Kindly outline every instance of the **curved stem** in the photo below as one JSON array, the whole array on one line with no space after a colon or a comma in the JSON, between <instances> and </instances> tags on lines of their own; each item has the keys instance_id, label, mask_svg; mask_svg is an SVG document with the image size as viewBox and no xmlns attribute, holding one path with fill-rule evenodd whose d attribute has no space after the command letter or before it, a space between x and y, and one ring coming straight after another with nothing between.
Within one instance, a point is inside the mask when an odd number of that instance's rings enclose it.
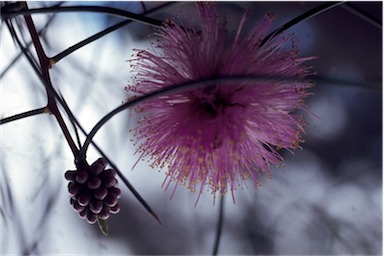
<instances>
[{"instance_id":1,"label":"curved stem","mask_svg":"<svg viewBox=\"0 0 384 256\"><path fill-rule=\"evenodd\" d=\"M221 238L223 224L224 214L224 196L221 196L220 201L219 216L217 224L216 234L213 248L212 255L217 255Z\"/></svg>"},{"instance_id":2,"label":"curved stem","mask_svg":"<svg viewBox=\"0 0 384 256\"><path fill-rule=\"evenodd\" d=\"M241 76L230 76L226 77L214 78L205 79L197 81L192 81L177 85L175 85L155 91L152 93L138 97L126 102L110 112L105 116L96 124L87 137L83 145L80 150L80 156L84 156L90 143L97 132L103 125L115 115L124 110L140 103L147 100L166 94L174 93L180 91L190 90L195 88L208 86L214 83L236 81L250 82L273 81L284 79L282 80L287 81L301 81L303 80L297 77L286 78L288 77L282 78L267 76L258 76L245 75Z\"/></svg>"},{"instance_id":3,"label":"curved stem","mask_svg":"<svg viewBox=\"0 0 384 256\"><path fill-rule=\"evenodd\" d=\"M287 77L265 76L256 76L244 75L242 76L233 76L217 78L212 78L203 80L187 82L183 84L171 86L154 92L149 94L138 97L126 102L110 112L99 121L93 128L87 137L83 145L80 150L80 156L84 156L90 143L97 132L103 125L115 115L124 110L147 100L163 95L173 93L180 91L189 90L200 87L205 87L210 85L214 83L235 81L250 82L275 81L296 82L300 82L304 80L302 78L294 77ZM361 86L365 86L369 88L381 88L381 83L375 82L376 86L372 86L373 83L358 83L350 81L346 81L330 79L314 76L309 76L305 79L317 81L315 83L328 83L352 86L357 85Z\"/></svg>"},{"instance_id":4,"label":"curved stem","mask_svg":"<svg viewBox=\"0 0 384 256\"><path fill-rule=\"evenodd\" d=\"M90 37L85 39L54 56L50 58L50 62L52 65L55 64L65 57L86 45L106 35L111 32L120 28L132 22L131 20L126 20L122 22L121 22L102 31Z\"/></svg>"},{"instance_id":5,"label":"curved stem","mask_svg":"<svg viewBox=\"0 0 384 256\"><path fill-rule=\"evenodd\" d=\"M288 29L297 24L308 19L318 15L341 4L345 3L343 2L327 2L325 3L320 5L306 12L291 20L274 31L264 38L261 44L262 45L266 43L269 40Z\"/></svg>"},{"instance_id":6,"label":"curved stem","mask_svg":"<svg viewBox=\"0 0 384 256\"><path fill-rule=\"evenodd\" d=\"M68 12L87 12L102 13L109 14L126 18L141 23L158 28L161 28L162 22L158 20L123 10L115 8L110 7L98 6L63 6L61 7L51 7L30 9L16 10L18 11L2 12L2 19L6 19L14 17L23 14L51 13Z\"/></svg>"},{"instance_id":7,"label":"curved stem","mask_svg":"<svg viewBox=\"0 0 384 256\"><path fill-rule=\"evenodd\" d=\"M40 108L25 112L18 114L5 118L4 118L0 120L0 125L10 122L14 121L28 117L40 114L47 113L49 112L47 108L48 107L42 107L44 108Z\"/></svg>"},{"instance_id":8,"label":"curved stem","mask_svg":"<svg viewBox=\"0 0 384 256\"><path fill-rule=\"evenodd\" d=\"M55 64L63 58L86 45L112 32L133 22L133 20L126 20L105 29L83 40L51 58L51 64ZM169 2L162 5L160 6L142 14L143 16L148 15L161 9L172 4L173 4L173 2Z\"/></svg>"}]
</instances>

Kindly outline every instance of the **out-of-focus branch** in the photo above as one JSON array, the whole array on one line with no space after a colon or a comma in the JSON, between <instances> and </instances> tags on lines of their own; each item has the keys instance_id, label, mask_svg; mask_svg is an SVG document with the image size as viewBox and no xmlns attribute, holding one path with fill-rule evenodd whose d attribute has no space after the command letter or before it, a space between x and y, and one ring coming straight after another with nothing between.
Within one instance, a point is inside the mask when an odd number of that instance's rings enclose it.
<instances>
[{"instance_id":1,"label":"out-of-focus branch","mask_svg":"<svg viewBox=\"0 0 384 256\"><path fill-rule=\"evenodd\" d=\"M224 203L225 199L224 196L221 196L220 201L219 215L217 225L216 234L213 248L212 255L217 255L220 243L222 231L224 215Z\"/></svg>"},{"instance_id":2,"label":"out-of-focus branch","mask_svg":"<svg viewBox=\"0 0 384 256\"><path fill-rule=\"evenodd\" d=\"M341 7L360 18L364 20L373 25L379 29L382 29L382 21L378 19L366 12L361 9L350 3L346 3L342 5L341 6Z\"/></svg>"}]
</instances>

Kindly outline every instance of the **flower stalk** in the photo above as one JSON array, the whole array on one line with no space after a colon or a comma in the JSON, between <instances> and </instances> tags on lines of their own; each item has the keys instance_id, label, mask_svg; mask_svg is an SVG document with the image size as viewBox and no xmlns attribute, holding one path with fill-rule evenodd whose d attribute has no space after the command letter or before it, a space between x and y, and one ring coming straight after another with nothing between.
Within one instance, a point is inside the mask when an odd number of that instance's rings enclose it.
<instances>
[{"instance_id":1,"label":"flower stalk","mask_svg":"<svg viewBox=\"0 0 384 256\"><path fill-rule=\"evenodd\" d=\"M78 156L79 150L76 145L72 138L68 129L57 106L55 96L51 92L48 87L53 88L50 77L49 70L51 67L50 59L46 55L40 41L38 33L35 26L32 18L30 14L25 14L24 16L25 22L26 20L27 27L31 36L33 44L37 53L40 65L42 75L44 80L44 84L46 88L47 97L48 101L46 108L48 109L50 113L54 115L66 139L75 158L79 157ZM28 9L27 3L24 3L24 8Z\"/></svg>"}]
</instances>

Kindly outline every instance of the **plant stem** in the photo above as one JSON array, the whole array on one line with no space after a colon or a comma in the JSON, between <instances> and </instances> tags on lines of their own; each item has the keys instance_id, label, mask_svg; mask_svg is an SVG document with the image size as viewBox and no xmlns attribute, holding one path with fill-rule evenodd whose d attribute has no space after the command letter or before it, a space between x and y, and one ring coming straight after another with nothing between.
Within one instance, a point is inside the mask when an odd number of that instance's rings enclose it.
<instances>
[{"instance_id":1,"label":"plant stem","mask_svg":"<svg viewBox=\"0 0 384 256\"><path fill-rule=\"evenodd\" d=\"M50 111L46 108L48 107L42 107L44 108L40 108L29 111L22 113L18 114L5 118L1 119L0 121L0 125L13 121L15 121L24 118L40 114L44 113L48 113Z\"/></svg>"},{"instance_id":2,"label":"plant stem","mask_svg":"<svg viewBox=\"0 0 384 256\"><path fill-rule=\"evenodd\" d=\"M180 91L190 90L195 88L204 87L208 86L212 84L221 82L226 83L233 81L251 82L274 81L290 81L294 82L303 81L303 78L293 77L260 76L244 75L239 76L232 76L213 78L204 79L196 81L189 81L182 84L173 85L153 92L151 93L134 98L126 102L113 110L105 116L96 124L88 135L83 145L80 150L80 155L85 155L88 147L98 130L110 119L115 115L122 111L126 109L134 106L140 103L148 100L162 95L166 95ZM223 86L227 86L224 83Z\"/></svg>"},{"instance_id":3,"label":"plant stem","mask_svg":"<svg viewBox=\"0 0 384 256\"><path fill-rule=\"evenodd\" d=\"M216 235L213 248L212 255L217 255L221 238L223 224L224 214L224 195L222 195L220 199L219 217L218 220L217 224Z\"/></svg>"},{"instance_id":4,"label":"plant stem","mask_svg":"<svg viewBox=\"0 0 384 256\"><path fill-rule=\"evenodd\" d=\"M128 20L124 21L116 24L90 37L85 39L54 56L50 58L50 62L52 65L55 64L65 57L69 55L77 50L90 43L97 40L98 39L109 33L122 27L130 23L132 21Z\"/></svg>"},{"instance_id":5,"label":"plant stem","mask_svg":"<svg viewBox=\"0 0 384 256\"><path fill-rule=\"evenodd\" d=\"M35 48L37 53L43 78L45 82L46 89L48 101L47 108L50 113L54 115L73 153L76 159L78 155L79 150L74 142L64 121L58 109L54 95L52 95L50 91L47 87L53 88L50 77L49 72L50 67L51 67L49 59L46 55L40 41L39 36L35 27L34 23L30 14L26 14L24 17L29 31ZM26 9L28 9L27 3L24 3Z\"/></svg>"},{"instance_id":6,"label":"plant stem","mask_svg":"<svg viewBox=\"0 0 384 256\"><path fill-rule=\"evenodd\" d=\"M72 46L58 54L50 58L51 60L51 64L54 64L58 62L63 58L67 56L75 51L92 42L116 30L133 22L133 20L126 20L105 29L87 38ZM161 9L172 4L172 2L168 2L170 3L167 3L142 14L143 16L148 15Z\"/></svg>"},{"instance_id":7,"label":"plant stem","mask_svg":"<svg viewBox=\"0 0 384 256\"><path fill-rule=\"evenodd\" d=\"M49 7L45 8L25 9L21 10L6 12L2 12L2 19L12 18L18 15L25 14L48 13L71 12L87 12L102 13L109 14L126 18L138 22L158 28L161 28L162 22L158 20L147 17L137 14L123 10L110 7L98 6L61 6L59 7Z\"/></svg>"},{"instance_id":8,"label":"plant stem","mask_svg":"<svg viewBox=\"0 0 384 256\"><path fill-rule=\"evenodd\" d=\"M12 67L12 66L16 64L16 63L24 53L22 50L8 65L7 67L3 69L0 75L0 79L2 79L6 74ZM38 33L39 36L44 35L48 27L53 21L56 16L54 15L52 15L48 20L44 26ZM12 37L13 35L13 37L15 41L14 29L10 28L9 27ZM33 42L31 41L26 44L26 48L28 49ZM10 26L8 22L6 26Z\"/></svg>"},{"instance_id":9,"label":"plant stem","mask_svg":"<svg viewBox=\"0 0 384 256\"><path fill-rule=\"evenodd\" d=\"M266 43L269 40L288 29L297 24L322 13L339 5L345 3L343 2L327 2L325 3L320 5L306 12L291 20L274 31L264 38L261 44L262 45Z\"/></svg>"}]
</instances>

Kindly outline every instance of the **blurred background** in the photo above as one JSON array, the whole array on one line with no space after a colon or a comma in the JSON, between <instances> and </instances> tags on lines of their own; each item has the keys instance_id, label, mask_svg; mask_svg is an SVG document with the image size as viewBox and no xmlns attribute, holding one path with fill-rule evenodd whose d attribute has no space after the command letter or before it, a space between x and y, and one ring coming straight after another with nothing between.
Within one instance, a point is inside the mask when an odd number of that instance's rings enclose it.
<instances>
[{"instance_id":1,"label":"blurred background","mask_svg":"<svg viewBox=\"0 0 384 256\"><path fill-rule=\"evenodd\" d=\"M308 123L303 150L282 153L286 159L284 167L273 169L273 179L266 178L261 188L255 189L250 181L248 189L235 191L236 203L228 196L225 200L223 232L218 254L229 255L342 255L382 255L382 29L343 7L339 6L290 28L287 32L294 33L299 41L300 56L319 56L309 63L319 76L347 81L351 83L320 83L310 90L314 93L307 101L308 110L317 116L305 113ZM147 161L142 161L132 170L133 165L138 159L128 131L136 123L128 109L113 117L96 135L95 141L124 174L162 220L162 227L144 210L120 180L122 212L109 218L109 237L104 237L96 225L89 225L71 209L64 172L74 168L73 156L53 116L44 114L1 125L1 162L0 181L1 239L0 248L3 255L55 255L60 254L83 255L191 254L202 255L211 253L214 241L219 209L219 204L213 205L212 195L207 191L201 197L198 205L194 207L197 196L184 187L179 187L173 199L169 200L172 191L166 191L161 187L165 176L164 171L151 169ZM129 62L134 48L148 49L156 39L153 27L134 22L76 51L52 67L51 76L54 87L60 92L84 128L89 132L102 117L125 101L128 95L123 88L131 82L132 75ZM47 105L44 87L12 38L3 20L0 26L1 68L1 118ZM44 48L50 57L109 26L121 22L124 18L98 13L51 13L33 15L34 22L41 35ZM250 27L268 11L277 14L274 29L323 2L218 2L219 14L227 18L229 31L235 29L246 7L253 13L247 23ZM66 2L61 5L93 5L115 7L140 14L155 8L159 9L149 17L162 20L177 16L197 23L195 2ZM365 2L348 3L382 23L382 2ZM21 17L14 20L15 30L26 44L31 41L24 21ZM60 3L56 2L27 2L30 8L49 7ZM94 162L100 156L91 145L87 155L88 163Z\"/></svg>"}]
</instances>

